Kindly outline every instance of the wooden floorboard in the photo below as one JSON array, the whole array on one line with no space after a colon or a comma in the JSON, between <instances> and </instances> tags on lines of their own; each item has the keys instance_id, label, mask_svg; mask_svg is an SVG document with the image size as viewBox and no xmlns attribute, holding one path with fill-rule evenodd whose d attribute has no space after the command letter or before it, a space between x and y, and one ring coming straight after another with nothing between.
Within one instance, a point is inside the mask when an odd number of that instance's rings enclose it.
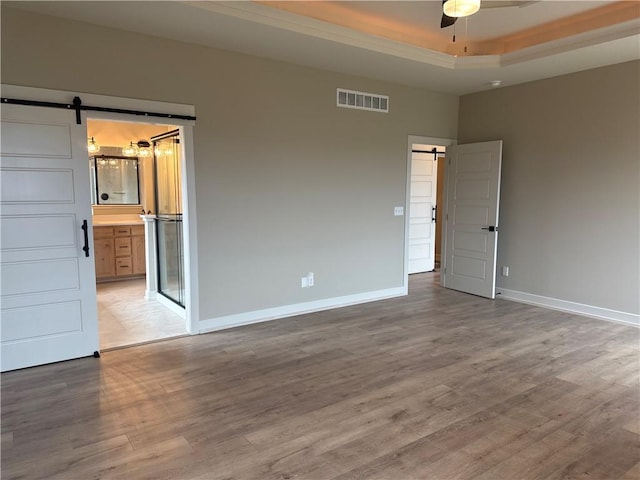
<instances>
[{"instance_id":1,"label":"wooden floorboard","mask_svg":"<svg viewBox=\"0 0 640 480\"><path fill-rule=\"evenodd\" d=\"M108 352L99 359L87 358L2 374L2 447L1 470L3 479L290 479L471 479L478 480L529 479L640 480L640 331L636 328L503 300L492 301L438 287L436 274L411 275L409 296Z\"/></svg>"}]
</instances>

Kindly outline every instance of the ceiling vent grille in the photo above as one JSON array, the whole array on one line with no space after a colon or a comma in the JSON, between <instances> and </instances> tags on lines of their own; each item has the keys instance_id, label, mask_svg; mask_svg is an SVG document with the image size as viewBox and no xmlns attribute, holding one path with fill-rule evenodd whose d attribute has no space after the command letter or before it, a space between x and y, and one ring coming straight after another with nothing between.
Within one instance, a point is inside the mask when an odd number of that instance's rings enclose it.
<instances>
[{"instance_id":1,"label":"ceiling vent grille","mask_svg":"<svg viewBox=\"0 0 640 480\"><path fill-rule=\"evenodd\" d=\"M374 94L338 88L337 91L337 106L340 107L374 111L388 113L389 109L389 97L384 95Z\"/></svg>"}]
</instances>

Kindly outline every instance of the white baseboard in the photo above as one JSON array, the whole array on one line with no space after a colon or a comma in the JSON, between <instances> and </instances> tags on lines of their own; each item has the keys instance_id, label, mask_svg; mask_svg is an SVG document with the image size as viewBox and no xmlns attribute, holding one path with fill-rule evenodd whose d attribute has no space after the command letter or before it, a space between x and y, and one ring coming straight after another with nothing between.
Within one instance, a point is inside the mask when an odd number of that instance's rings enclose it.
<instances>
[{"instance_id":1,"label":"white baseboard","mask_svg":"<svg viewBox=\"0 0 640 480\"><path fill-rule=\"evenodd\" d=\"M626 312L619 311L568 301L512 290L501 288L495 289L500 296L496 297L528 304L545 307L550 309L562 311L614 322L640 327L640 315Z\"/></svg>"},{"instance_id":2,"label":"white baseboard","mask_svg":"<svg viewBox=\"0 0 640 480\"><path fill-rule=\"evenodd\" d=\"M205 333L230 328L257 323L304 314L369 302L407 295L407 287L399 287L332 298L283 306L219 317L199 321L199 333Z\"/></svg>"}]
</instances>

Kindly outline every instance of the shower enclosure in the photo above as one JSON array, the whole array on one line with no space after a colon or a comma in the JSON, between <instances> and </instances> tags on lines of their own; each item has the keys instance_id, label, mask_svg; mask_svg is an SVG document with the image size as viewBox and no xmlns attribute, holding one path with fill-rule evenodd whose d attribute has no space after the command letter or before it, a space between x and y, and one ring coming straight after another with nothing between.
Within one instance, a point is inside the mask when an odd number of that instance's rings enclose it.
<instances>
[{"instance_id":1,"label":"shower enclosure","mask_svg":"<svg viewBox=\"0 0 640 480\"><path fill-rule=\"evenodd\" d=\"M175 130L151 138L154 149L154 163L156 194L156 231L158 262L158 292L184 308L185 297L182 206L179 130Z\"/></svg>"}]
</instances>

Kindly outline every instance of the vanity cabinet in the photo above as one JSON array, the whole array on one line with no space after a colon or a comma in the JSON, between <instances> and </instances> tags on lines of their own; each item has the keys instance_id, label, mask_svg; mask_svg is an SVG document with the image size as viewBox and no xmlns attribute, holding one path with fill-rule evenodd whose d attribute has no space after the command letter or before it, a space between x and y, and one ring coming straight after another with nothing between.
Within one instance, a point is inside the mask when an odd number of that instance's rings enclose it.
<instances>
[{"instance_id":1,"label":"vanity cabinet","mask_svg":"<svg viewBox=\"0 0 640 480\"><path fill-rule=\"evenodd\" d=\"M144 275L146 270L145 240L145 235L144 226L140 225L131 227L131 241L132 263L133 275Z\"/></svg>"},{"instance_id":2,"label":"vanity cabinet","mask_svg":"<svg viewBox=\"0 0 640 480\"><path fill-rule=\"evenodd\" d=\"M114 248L113 227L94 227L94 248L96 279L116 276L115 275L115 255Z\"/></svg>"},{"instance_id":3,"label":"vanity cabinet","mask_svg":"<svg viewBox=\"0 0 640 480\"><path fill-rule=\"evenodd\" d=\"M96 269L96 276L97 280L141 275L145 275L145 252L144 225L119 225L115 226L94 226L94 246Z\"/></svg>"}]
</instances>

